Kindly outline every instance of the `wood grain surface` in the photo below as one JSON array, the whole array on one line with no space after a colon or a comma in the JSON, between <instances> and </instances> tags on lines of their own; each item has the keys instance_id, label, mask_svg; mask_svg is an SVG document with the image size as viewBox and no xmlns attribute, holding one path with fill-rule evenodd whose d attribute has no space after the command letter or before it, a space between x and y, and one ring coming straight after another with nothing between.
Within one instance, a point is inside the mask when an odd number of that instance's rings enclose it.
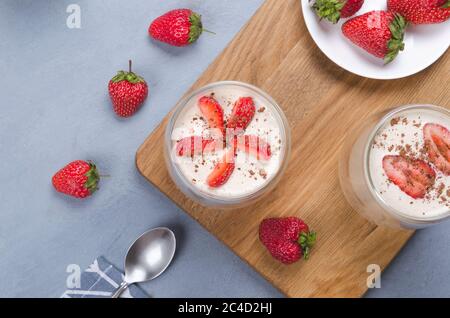
<instances>
[{"instance_id":1,"label":"wood grain surface","mask_svg":"<svg viewBox=\"0 0 450 318\"><path fill-rule=\"evenodd\" d=\"M450 107L450 92L448 85L450 78L450 58L448 52L430 68L412 77L389 81L370 80L356 76L340 68L325 57L315 45L308 33L302 17L300 0L267 0L242 30L193 86L192 90L214 81L225 80L239 80L258 86L267 92L282 106L292 130L292 153L288 168L280 183L270 195L246 208L223 211L205 208L194 203L180 192L170 178L165 166L163 156L163 136L168 116L151 134L137 152L136 161L139 172L213 234L221 240L286 295L292 297L361 297L367 289L367 265L379 264L383 270L412 235L412 231L400 231L375 226L359 216L347 203L340 189L337 172L337 159L346 133L358 122L381 110L409 103L426 103ZM318 234L318 241L309 260L287 266L273 260L258 238L258 226L263 218L296 215L307 221Z\"/></svg>"}]
</instances>

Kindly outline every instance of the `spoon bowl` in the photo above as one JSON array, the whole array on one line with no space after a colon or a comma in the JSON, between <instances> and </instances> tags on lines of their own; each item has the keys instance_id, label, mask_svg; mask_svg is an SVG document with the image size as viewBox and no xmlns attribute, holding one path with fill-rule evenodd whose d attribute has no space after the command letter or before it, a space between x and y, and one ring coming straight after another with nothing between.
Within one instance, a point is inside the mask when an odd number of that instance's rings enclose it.
<instances>
[{"instance_id":1,"label":"spoon bowl","mask_svg":"<svg viewBox=\"0 0 450 318\"><path fill-rule=\"evenodd\" d=\"M127 253L125 264L125 278L112 297L117 299L120 295L130 284L147 281L154 279L163 273L172 261L176 248L176 241L174 233L169 229L164 227L160 227L148 231L143 234L132 244Z\"/></svg>"}]
</instances>

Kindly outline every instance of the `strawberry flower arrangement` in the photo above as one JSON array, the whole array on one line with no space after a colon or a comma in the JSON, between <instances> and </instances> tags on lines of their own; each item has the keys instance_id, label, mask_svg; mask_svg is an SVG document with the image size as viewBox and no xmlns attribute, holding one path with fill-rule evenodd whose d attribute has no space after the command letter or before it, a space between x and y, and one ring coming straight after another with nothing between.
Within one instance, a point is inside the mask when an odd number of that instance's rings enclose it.
<instances>
[{"instance_id":1,"label":"strawberry flower arrangement","mask_svg":"<svg viewBox=\"0 0 450 318\"><path fill-rule=\"evenodd\" d=\"M211 94L210 96L201 96L198 102L200 110L208 124L209 129L211 133L209 138L204 138L201 136L187 136L177 141L176 148L176 154L179 156L192 156L201 155L225 149L225 152L221 161L217 163L212 171L207 178L206 182L211 188L219 187L226 183L232 174L235 168L235 159L238 149L254 156L258 159L268 160L271 156L271 149L270 144L257 136L245 134L246 129L254 117L256 109L254 101L252 97L241 97L235 102L230 117L225 121L223 108Z\"/></svg>"}]
</instances>

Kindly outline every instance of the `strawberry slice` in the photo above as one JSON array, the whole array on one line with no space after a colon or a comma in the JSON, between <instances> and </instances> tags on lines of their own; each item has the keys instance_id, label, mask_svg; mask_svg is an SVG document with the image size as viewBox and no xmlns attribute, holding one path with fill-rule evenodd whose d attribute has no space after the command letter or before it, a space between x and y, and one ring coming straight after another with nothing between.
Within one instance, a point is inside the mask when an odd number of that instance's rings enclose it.
<instances>
[{"instance_id":1,"label":"strawberry slice","mask_svg":"<svg viewBox=\"0 0 450 318\"><path fill-rule=\"evenodd\" d=\"M227 123L227 128L237 130L245 130L253 118L256 108L252 97L240 97L235 103L233 107L231 115Z\"/></svg>"},{"instance_id":2,"label":"strawberry slice","mask_svg":"<svg viewBox=\"0 0 450 318\"><path fill-rule=\"evenodd\" d=\"M423 128L425 148L428 154L430 161L435 165L437 169L444 173L446 176L450 175L450 133L448 129L440 125L432 123L427 123Z\"/></svg>"},{"instance_id":3,"label":"strawberry slice","mask_svg":"<svg viewBox=\"0 0 450 318\"><path fill-rule=\"evenodd\" d=\"M176 152L178 156L188 156L192 157L195 155L200 155L206 153L214 152L216 145L215 140L211 139L204 139L199 136L189 136L191 137L186 137L178 141L176 147Z\"/></svg>"},{"instance_id":4,"label":"strawberry slice","mask_svg":"<svg viewBox=\"0 0 450 318\"><path fill-rule=\"evenodd\" d=\"M219 129L222 135L224 135L224 113L222 108L218 102L211 96L204 96L199 99L198 105L203 115L208 122L210 129Z\"/></svg>"},{"instance_id":5,"label":"strawberry slice","mask_svg":"<svg viewBox=\"0 0 450 318\"><path fill-rule=\"evenodd\" d=\"M235 153L234 147L226 152L221 162L216 165L213 170L209 175L207 179L207 184L211 187L219 187L226 183L233 172L235 167L234 157Z\"/></svg>"},{"instance_id":6,"label":"strawberry slice","mask_svg":"<svg viewBox=\"0 0 450 318\"><path fill-rule=\"evenodd\" d=\"M389 180L399 187L403 192L415 199L424 197L430 187L434 184L436 175L433 169L424 161L397 155L388 155L384 157L382 162L384 170Z\"/></svg>"},{"instance_id":7,"label":"strawberry slice","mask_svg":"<svg viewBox=\"0 0 450 318\"><path fill-rule=\"evenodd\" d=\"M269 160L271 156L271 148L269 143L259 137L255 135L243 135L245 136L239 137L235 140L237 149L244 151L249 154L255 156L259 160Z\"/></svg>"}]
</instances>

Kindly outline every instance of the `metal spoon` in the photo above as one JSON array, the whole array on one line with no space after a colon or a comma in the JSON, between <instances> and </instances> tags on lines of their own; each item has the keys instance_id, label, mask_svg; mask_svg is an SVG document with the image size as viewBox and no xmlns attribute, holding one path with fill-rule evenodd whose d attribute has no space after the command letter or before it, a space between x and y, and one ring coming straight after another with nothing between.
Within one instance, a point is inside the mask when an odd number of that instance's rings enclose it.
<instances>
[{"instance_id":1,"label":"metal spoon","mask_svg":"<svg viewBox=\"0 0 450 318\"><path fill-rule=\"evenodd\" d=\"M170 229L163 227L159 227L148 231L143 234L132 244L127 253L125 264L125 276L124 280L120 285L118 289L113 293L112 298L118 298L129 285L132 284L151 280L162 274L172 261L176 247L176 241L174 233Z\"/></svg>"}]
</instances>

